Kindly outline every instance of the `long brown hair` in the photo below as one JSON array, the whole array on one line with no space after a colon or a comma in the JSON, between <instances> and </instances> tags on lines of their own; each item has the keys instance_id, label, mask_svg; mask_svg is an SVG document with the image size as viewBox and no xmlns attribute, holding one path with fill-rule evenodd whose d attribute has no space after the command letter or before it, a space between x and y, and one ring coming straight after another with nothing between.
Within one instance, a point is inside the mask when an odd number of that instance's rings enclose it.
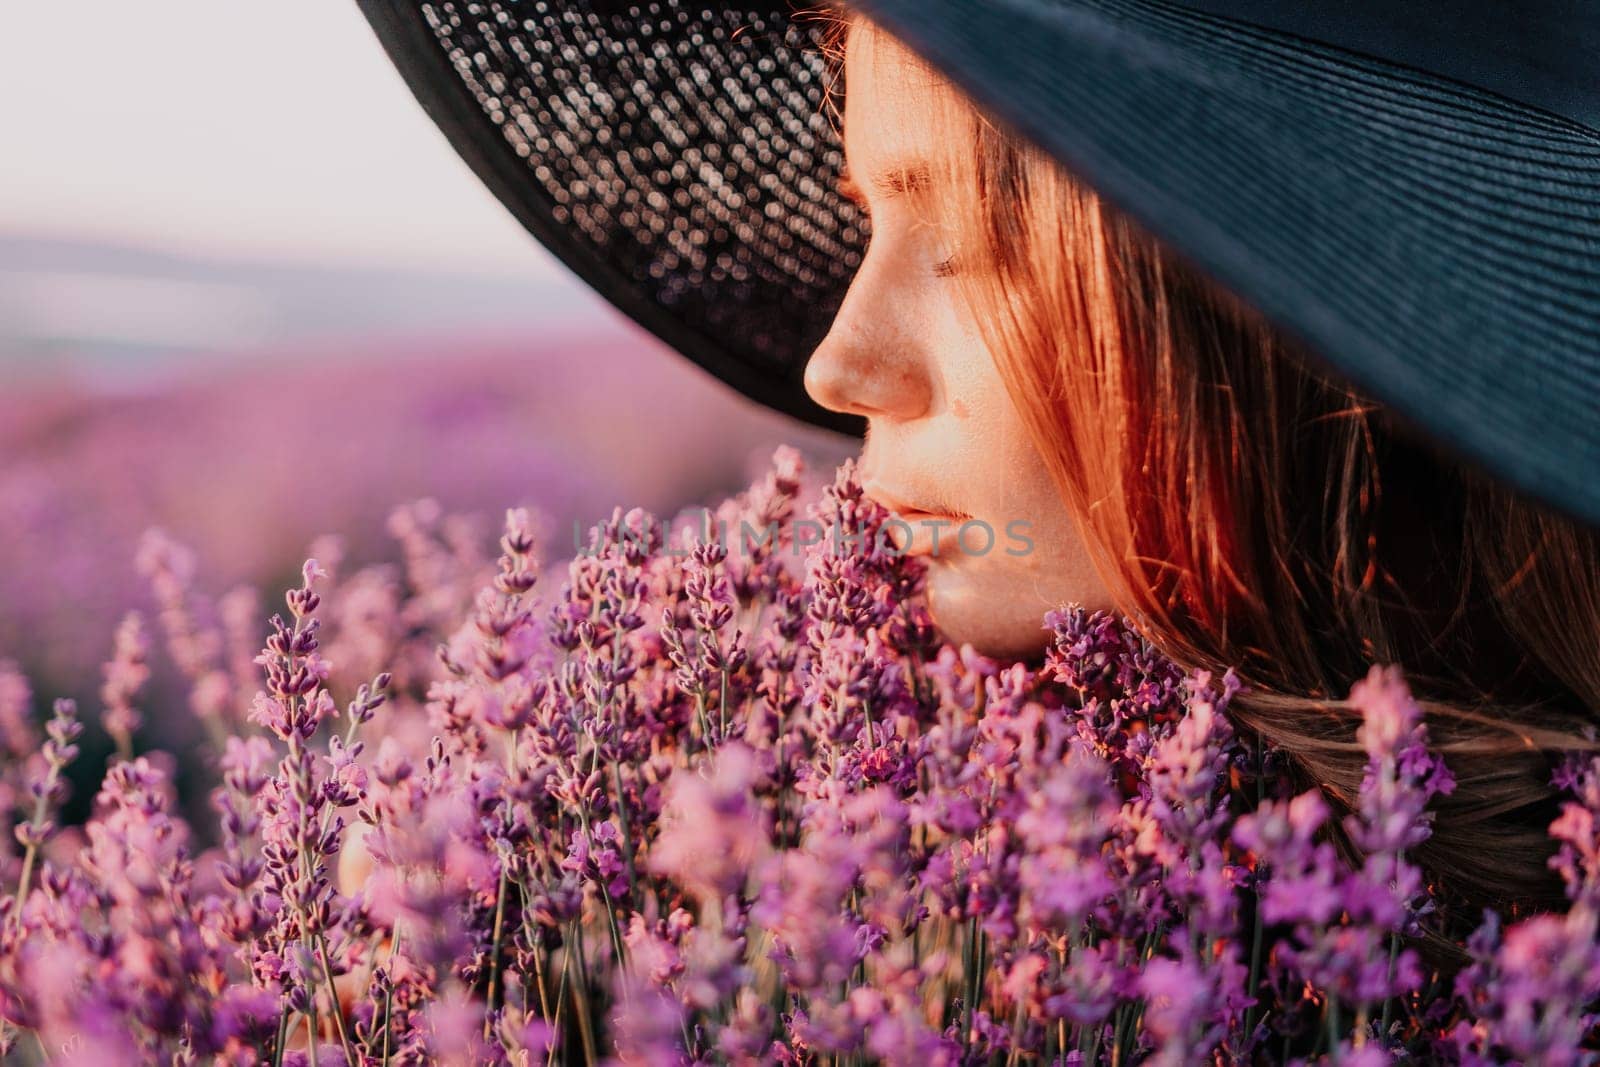
<instances>
[{"instance_id":1,"label":"long brown hair","mask_svg":"<svg viewBox=\"0 0 1600 1067\"><path fill-rule=\"evenodd\" d=\"M1439 449L1392 411L1360 394L1302 345L1183 260L1036 147L1012 135L952 90L942 128L953 131L925 201L931 218L957 236L956 282L1119 608L1164 654L1188 668L1236 669L1249 689L1232 703L1235 722L1286 752L1303 784L1318 784L1336 805L1354 800L1365 764L1346 695L1372 663L1399 663L1459 784L1438 802L1434 835L1417 855L1439 888L1472 912L1483 904L1514 912L1560 905L1559 886L1548 870L1552 751L1587 747L1600 704L1600 534L1505 488ZM865 19L834 10L829 47L836 62L852 29L851 47L867 47L884 33Z\"/></svg>"}]
</instances>

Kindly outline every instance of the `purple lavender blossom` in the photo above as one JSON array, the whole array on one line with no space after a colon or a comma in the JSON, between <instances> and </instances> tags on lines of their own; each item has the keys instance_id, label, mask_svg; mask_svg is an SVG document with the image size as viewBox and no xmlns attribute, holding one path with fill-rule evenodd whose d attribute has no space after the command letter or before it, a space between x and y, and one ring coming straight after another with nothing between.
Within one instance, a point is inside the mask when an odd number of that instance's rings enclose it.
<instances>
[{"instance_id":1,"label":"purple lavender blossom","mask_svg":"<svg viewBox=\"0 0 1600 1067\"><path fill-rule=\"evenodd\" d=\"M117 633L101 696L124 758L110 761L86 827L58 824L80 728L71 702L58 702L40 742L27 681L0 663L0 781L15 843L0 901L0 1048L43 1048L52 1061L263 1063L917 1063L1592 1062L1600 981L1600 764L1570 759L1557 777L1570 796L1551 830L1571 909L1507 924L1492 912L1463 948L1472 962L1452 983L1414 948L1435 907L1415 853L1431 834L1432 800L1454 787L1399 668L1375 667L1349 693L1368 769L1341 822L1329 796L1266 789L1283 756L1235 730L1230 710L1245 690L1233 671L1186 673L1139 636L1130 620L1068 604L1047 618L1053 645L1038 672L939 643L920 600L922 565L877 543L885 512L862 494L847 463L810 510L826 531L794 569L771 540L749 555L640 510L615 510L576 557L547 574L530 512L506 512L495 559L465 523L424 502L393 513L402 561L345 573L340 542L321 540L256 652L255 596L235 589L210 614L183 546L152 534L141 564L156 587L167 647L213 735L213 825L191 829L178 815L171 757L131 751L150 656L137 622ZM787 451L749 491L715 509L723 527L760 529L798 514L803 471ZM1358 850L1356 865L1341 862L1335 830Z\"/></svg>"}]
</instances>

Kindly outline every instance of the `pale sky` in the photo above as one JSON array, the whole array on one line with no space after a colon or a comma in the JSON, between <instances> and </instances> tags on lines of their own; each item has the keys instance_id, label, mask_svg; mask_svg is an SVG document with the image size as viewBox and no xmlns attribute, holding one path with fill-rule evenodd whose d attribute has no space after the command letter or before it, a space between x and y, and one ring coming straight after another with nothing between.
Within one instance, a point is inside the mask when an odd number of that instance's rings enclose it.
<instances>
[{"instance_id":1,"label":"pale sky","mask_svg":"<svg viewBox=\"0 0 1600 1067\"><path fill-rule=\"evenodd\" d=\"M566 274L479 184L418 107L351 0L160 0L150 5L117 0L42 3L4 3L0 26L0 232L135 241L180 251L551 277Z\"/></svg>"}]
</instances>

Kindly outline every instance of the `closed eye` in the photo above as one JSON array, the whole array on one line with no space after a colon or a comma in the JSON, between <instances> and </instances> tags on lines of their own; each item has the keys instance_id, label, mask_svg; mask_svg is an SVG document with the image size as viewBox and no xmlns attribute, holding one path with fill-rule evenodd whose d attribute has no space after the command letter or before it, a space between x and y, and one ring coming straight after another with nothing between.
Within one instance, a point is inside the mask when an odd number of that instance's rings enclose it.
<instances>
[{"instance_id":1,"label":"closed eye","mask_svg":"<svg viewBox=\"0 0 1600 1067\"><path fill-rule=\"evenodd\" d=\"M841 173L836 186L838 193L865 214L870 214L866 196L861 188L848 173Z\"/></svg>"}]
</instances>

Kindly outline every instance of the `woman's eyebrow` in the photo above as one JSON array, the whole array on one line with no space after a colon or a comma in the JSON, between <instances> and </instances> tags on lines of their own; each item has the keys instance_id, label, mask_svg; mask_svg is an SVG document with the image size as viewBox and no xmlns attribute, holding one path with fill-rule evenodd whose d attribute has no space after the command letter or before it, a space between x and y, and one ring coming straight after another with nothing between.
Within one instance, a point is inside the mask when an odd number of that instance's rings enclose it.
<instances>
[{"instance_id":1,"label":"woman's eyebrow","mask_svg":"<svg viewBox=\"0 0 1600 1067\"><path fill-rule=\"evenodd\" d=\"M931 173L929 165L922 161L910 161L892 166L873 175L870 179L871 186L885 199L926 189L930 185ZM867 197L847 166L840 171L837 183L839 193L860 207L866 208Z\"/></svg>"}]
</instances>

